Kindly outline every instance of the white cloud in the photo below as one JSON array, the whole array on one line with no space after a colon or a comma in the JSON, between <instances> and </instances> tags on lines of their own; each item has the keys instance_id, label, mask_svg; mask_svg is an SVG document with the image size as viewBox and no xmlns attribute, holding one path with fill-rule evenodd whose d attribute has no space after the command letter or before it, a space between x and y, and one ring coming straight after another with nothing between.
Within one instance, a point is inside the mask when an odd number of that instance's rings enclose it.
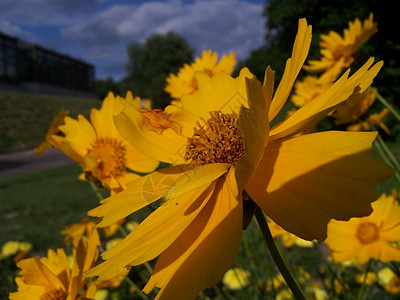
<instances>
[{"instance_id":1,"label":"white cloud","mask_svg":"<svg viewBox=\"0 0 400 300\"><path fill-rule=\"evenodd\" d=\"M230 1L222 0L209 1L201 0L185 3L181 1L171 0L169 1L150 1L137 5L132 4L114 5L92 17L88 20L67 28L62 31L63 36L75 44L86 48L92 55L99 54L98 48L106 56L105 51L111 54L115 51L126 51L126 46L130 43L136 41L142 42L153 33L165 33L169 31L174 31L186 38L192 47L196 49L199 55L203 49L212 49L220 54L234 51L239 60L244 59L249 55L251 50L258 48L262 45L264 36L264 22L262 12L263 4L256 4L241 0L234 0Z\"/></svg>"},{"instance_id":2,"label":"white cloud","mask_svg":"<svg viewBox=\"0 0 400 300\"><path fill-rule=\"evenodd\" d=\"M197 50L196 55L200 54L202 49L212 49L221 55L232 51L236 53L238 60L244 59L249 55L250 51L261 46L263 42L264 32L264 20L262 16L263 3L256 3L245 0L195 0L191 1L175 0L134 1L122 0L58 0L18 0L20 5L16 6L14 0L1 0L0 8L0 30L6 28L5 32L9 34L13 33L22 39L27 38L45 46L50 45L56 50L88 61L96 66L96 73L101 78L110 75L119 80L125 74L125 68L120 67L127 62L126 49L127 45L133 42L142 42L153 33L165 33L169 31L174 31L186 38L191 46ZM54 32L59 30L59 35L55 36ZM114 70L112 74L107 70Z\"/></svg>"},{"instance_id":3,"label":"white cloud","mask_svg":"<svg viewBox=\"0 0 400 300\"><path fill-rule=\"evenodd\" d=\"M24 30L20 27L10 23L9 21L5 20L0 20L0 31L12 37L29 40L32 41L37 41L38 39L34 34L28 31Z\"/></svg>"}]
</instances>

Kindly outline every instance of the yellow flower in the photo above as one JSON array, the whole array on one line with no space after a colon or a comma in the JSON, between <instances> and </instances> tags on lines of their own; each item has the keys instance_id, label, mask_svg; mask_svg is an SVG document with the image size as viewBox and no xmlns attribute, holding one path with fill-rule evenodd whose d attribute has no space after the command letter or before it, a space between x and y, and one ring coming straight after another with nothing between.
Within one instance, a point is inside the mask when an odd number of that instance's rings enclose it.
<instances>
[{"instance_id":1,"label":"yellow flower","mask_svg":"<svg viewBox=\"0 0 400 300\"><path fill-rule=\"evenodd\" d=\"M310 241L305 240L300 238L293 234L285 230L280 226L273 221L269 219L268 221L268 225L269 227L273 238L280 237L282 242L285 247L289 248L295 245L306 248L313 247L313 243Z\"/></svg>"},{"instance_id":2,"label":"yellow flower","mask_svg":"<svg viewBox=\"0 0 400 300\"><path fill-rule=\"evenodd\" d=\"M362 23L357 17L353 22L349 22L349 28L344 30L342 36L336 32L330 31L328 35L321 35L320 50L322 57L319 61L314 60L309 61L309 65L304 67L308 72L317 72L326 71L326 73L330 73L330 77L334 78L345 68L349 67L354 60L354 55L360 48L364 44L378 31L377 24L373 22L373 14L371 13L368 19L365 19Z\"/></svg>"},{"instance_id":3,"label":"yellow flower","mask_svg":"<svg viewBox=\"0 0 400 300\"><path fill-rule=\"evenodd\" d=\"M361 218L352 218L346 222L332 220L328 225L328 236L325 242L330 248L333 259L339 262L349 260L354 258L361 264L366 262L370 259L377 259L384 262L393 261L400 261L400 248L395 247L390 243L400 241L400 206L395 198L391 195L382 194L378 200L372 203L373 211L369 216Z\"/></svg>"},{"instance_id":4,"label":"yellow flower","mask_svg":"<svg viewBox=\"0 0 400 300\"><path fill-rule=\"evenodd\" d=\"M369 272L368 271L366 279L365 276L365 273L361 273L357 274L355 279L358 284L363 284L364 280L364 277L365 279L365 284L367 285L371 285L377 282L377 274L374 272Z\"/></svg>"},{"instance_id":5,"label":"yellow flower","mask_svg":"<svg viewBox=\"0 0 400 300\"><path fill-rule=\"evenodd\" d=\"M114 192L118 192L126 187L126 182L140 177L128 170L144 173L151 172L157 167L158 162L139 152L122 137L116 129L112 117L123 109L121 102L122 99L130 102L137 109L141 109L141 102L139 98L133 99L131 92L127 93L126 99L118 97L115 98L111 92L104 100L100 110L92 109L91 114L91 125L84 116L79 115L77 120L69 117L65 117L65 124L59 127L60 131L66 135L64 136L52 135L50 142L73 160L81 164L87 178L95 182L100 181L103 186Z\"/></svg>"},{"instance_id":6,"label":"yellow flower","mask_svg":"<svg viewBox=\"0 0 400 300\"><path fill-rule=\"evenodd\" d=\"M88 236L91 231L92 231L96 224L97 223L89 218L84 218L81 223L74 223L76 224L67 225L61 232L62 235L65 235L65 244L67 245L72 244L74 240L78 240L84 235Z\"/></svg>"},{"instance_id":7,"label":"yellow flower","mask_svg":"<svg viewBox=\"0 0 400 300\"><path fill-rule=\"evenodd\" d=\"M106 250L110 249L116 245L116 244L122 240L122 238L116 238L109 240L106 244L105 246Z\"/></svg>"},{"instance_id":8,"label":"yellow flower","mask_svg":"<svg viewBox=\"0 0 400 300\"><path fill-rule=\"evenodd\" d=\"M308 75L301 81L297 81L294 86L294 93L291 97L291 100L296 107L301 107L312 100L323 92L333 84L333 82L328 80L320 80L322 79L317 77Z\"/></svg>"},{"instance_id":9,"label":"yellow flower","mask_svg":"<svg viewBox=\"0 0 400 300\"><path fill-rule=\"evenodd\" d=\"M223 72L230 74L233 72L236 64L236 56L232 51L228 56L224 55L218 63L218 54L215 52L203 50L201 57L197 57L194 62L190 64L186 64L179 70L177 75L171 73L167 79L166 78L167 84L164 90L169 93L172 98L176 100L174 103L180 105L180 99L183 94L194 94L198 89L197 83L194 74L199 71L211 76L218 73Z\"/></svg>"},{"instance_id":10,"label":"yellow flower","mask_svg":"<svg viewBox=\"0 0 400 300\"><path fill-rule=\"evenodd\" d=\"M32 248L32 244L28 242L20 242L19 246L19 250L25 252L29 252Z\"/></svg>"},{"instance_id":11,"label":"yellow flower","mask_svg":"<svg viewBox=\"0 0 400 300\"><path fill-rule=\"evenodd\" d=\"M94 300L107 300L109 295L108 290L104 289L99 289L101 290L97 290L95 295Z\"/></svg>"},{"instance_id":12,"label":"yellow flower","mask_svg":"<svg viewBox=\"0 0 400 300\"><path fill-rule=\"evenodd\" d=\"M368 116L368 118L364 121L359 123L348 125L346 129L350 131L368 131L373 130L378 127L382 128L389 136L391 133L389 129L384 122L390 112L388 108L383 108L381 112L377 113L374 113Z\"/></svg>"},{"instance_id":13,"label":"yellow flower","mask_svg":"<svg viewBox=\"0 0 400 300\"><path fill-rule=\"evenodd\" d=\"M376 97L374 93L369 90L367 90L361 94L355 95L345 102L336 108L333 114L334 121L335 125L340 125L354 123L359 121L360 117L365 114L375 101Z\"/></svg>"},{"instance_id":14,"label":"yellow flower","mask_svg":"<svg viewBox=\"0 0 400 300\"><path fill-rule=\"evenodd\" d=\"M132 231L133 230L139 225L138 223L134 221L129 221L131 222L127 222L125 226L128 231Z\"/></svg>"},{"instance_id":15,"label":"yellow flower","mask_svg":"<svg viewBox=\"0 0 400 300\"><path fill-rule=\"evenodd\" d=\"M371 211L370 203L376 198L375 185L393 175L394 170L371 157L371 144L377 133L363 132L327 132L296 135L317 122L355 92L363 92L370 84L382 65L378 63L372 67L372 58L349 79L347 72L328 89L285 120L270 129L269 122L276 117L290 95L291 89L308 53L312 28L301 18L291 58L288 59L282 79L274 93L274 72L267 68L263 86L245 67L236 79L223 72L211 77L201 72L196 73L198 93L182 96L182 107L168 106L163 113L164 129L152 125L146 117L125 101L125 108L115 119L116 126L123 136L141 151L158 160L172 165L130 182L127 189L102 201L102 205L90 211L89 215L103 218L98 227L107 226L163 197L166 201L116 246L101 254L105 261L88 272L88 276L98 276L102 280L110 279L126 267L138 265L158 257L151 278L143 290L148 294L155 286L160 288L157 299L194 299L200 291L215 284L233 264L241 241L243 203L248 195L272 219L286 230L304 239L325 239L327 222L332 218L341 219L368 215Z\"/></svg>"},{"instance_id":16,"label":"yellow flower","mask_svg":"<svg viewBox=\"0 0 400 300\"><path fill-rule=\"evenodd\" d=\"M49 250L47 256L42 258L33 257L19 261L17 265L21 270L19 276L15 279L19 289L9 295L10 300L49 299L66 299L70 300L77 299L93 299L97 288L93 285L80 294L88 279L83 277L83 273L93 266L97 259L98 255L98 247L100 243L99 237L96 228L91 233L88 243L82 238L74 244L73 255L74 262L71 270L67 256L62 248L57 249L57 251Z\"/></svg>"},{"instance_id":17,"label":"yellow flower","mask_svg":"<svg viewBox=\"0 0 400 300\"><path fill-rule=\"evenodd\" d=\"M232 290L238 290L242 289L246 287L250 284L250 278L251 276L249 272L245 270L238 268L232 268L227 271L224 275L223 280L223 284L227 287Z\"/></svg>"},{"instance_id":18,"label":"yellow flower","mask_svg":"<svg viewBox=\"0 0 400 300\"><path fill-rule=\"evenodd\" d=\"M51 146L50 139L52 135L57 135L61 133L61 132L58 127L64 124L64 118L68 115L68 111L64 110L64 108L61 108L58 114L59 115L54 116L47 133L46 132L45 140L36 148L35 149L36 154L39 155L43 154L47 149L51 148Z\"/></svg>"},{"instance_id":19,"label":"yellow flower","mask_svg":"<svg viewBox=\"0 0 400 300\"><path fill-rule=\"evenodd\" d=\"M306 292L308 299L315 300L327 300L330 298L329 297L326 291L319 288L307 287ZM295 300L294 296L289 289L283 289L277 294L275 299L278 300Z\"/></svg>"},{"instance_id":20,"label":"yellow flower","mask_svg":"<svg viewBox=\"0 0 400 300\"><path fill-rule=\"evenodd\" d=\"M20 249L20 243L17 241L8 241L2 246L1 257L4 258L17 254Z\"/></svg>"},{"instance_id":21,"label":"yellow flower","mask_svg":"<svg viewBox=\"0 0 400 300\"><path fill-rule=\"evenodd\" d=\"M400 277L399 277L389 268L387 267L377 272L379 284L385 288L388 292L393 293L399 293L400 291Z\"/></svg>"}]
</instances>

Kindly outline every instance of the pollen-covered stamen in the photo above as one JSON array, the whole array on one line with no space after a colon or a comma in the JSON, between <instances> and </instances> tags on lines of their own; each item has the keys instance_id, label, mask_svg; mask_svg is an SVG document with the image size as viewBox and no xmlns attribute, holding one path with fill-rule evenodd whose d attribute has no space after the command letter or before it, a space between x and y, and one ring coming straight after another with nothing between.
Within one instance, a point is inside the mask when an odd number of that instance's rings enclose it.
<instances>
[{"instance_id":1,"label":"pollen-covered stamen","mask_svg":"<svg viewBox=\"0 0 400 300\"><path fill-rule=\"evenodd\" d=\"M235 166L237 165L238 161L245 153L244 143L243 142L240 131L236 125L237 113L225 114L219 111L210 111L210 118L206 120L202 119L204 126L197 122L197 127L194 128L194 133L192 137L188 139L185 156L185 161L192 163L198 166L213 163L229 163Z\"/></svg>"},{"instance_id":2,"label":"pollen-covered stamen","mask_svg":"<svg viewBox=\"0 0 400 300\"><path fill-rule=\"evenodd\" d=\"M68 297L67 296L66 292L61 289L52 289L48 291L45 294L41 295L40 300L64 300Z\"/></svg>"},{"instance_id":3,"label":"pollen-covered stamen","mask_svg":"<svg viewBox=\"0 0 400 300\"><path fill-rule=\"evenodd\" d=\"M85 163L86 171L90 172L93 175L101 180L107 178L111 177L115 178L121 175L125 171L126 159L126 146L120 141L113 138L103 137L95 140L92 144L92 148L88 150L88 152L85 158Z\"/></svg>"}]
</instances>

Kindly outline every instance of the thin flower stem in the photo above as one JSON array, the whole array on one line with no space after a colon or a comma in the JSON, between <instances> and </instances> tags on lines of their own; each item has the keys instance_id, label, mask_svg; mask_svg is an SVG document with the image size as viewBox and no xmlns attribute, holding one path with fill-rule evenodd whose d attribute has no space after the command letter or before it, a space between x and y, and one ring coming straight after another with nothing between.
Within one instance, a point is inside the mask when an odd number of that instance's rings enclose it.
<instances>
[{"instance_id":1,"label":"thin flower stem","mask_svg":"<svg viewBox=\"0 0 400 300\"><path fill-rule=\"evenodd\" d=\"M369 90L373 93L374 93L378 100L387 108L388 108L391 113L395 116L398 121L400 121L400 115L385 99L385 98L380 95L376 90L371 87L369 87Z\"/></svg>"},{"instance_id":2,"label":"thin flower stem","mask_svg":"<svg viewBox=\"0 0 400 300\"><path fill-rule=\"evenodd\" d=\"M362 284L360 288L357 296L357 300L361 300L364 294L366 285L367 277L371 267L371 262L372 262L371 258L368 262L365 272Z\"/></svg>"},{"instance_id":3,"label":"thin flower stem","mask_svg":"<svg viewBox=\"0 0 400 300\"><path fill-rule=\"evenodd\" d=\"M99 191L97 187L92 181L88 180L89 183L92 189L95 193L97 197L100 201L104 199L104 198Z\"/></svg>"},{"instance_id":4,"label":"thin flower stem","mask_svg":"<svg viewBox=\"0 0 400 300\"><path fill-rule=\"evenodd\" d=\"M151 275L153 271L153 270L149 263L147 262L145 262L144 265L146 269L149 273Z\"/></svg>"},{"instance_id":5,"label":"thin flower stem","mask_svg":"<svg viewBox=\"0 0 400 300\"><path fill-rule=\"evenodd\" d=\"M378 134L376 139L378 140L389 159L392 163L396 169L398 173L400 170L400 164L396 158L390 150L389 148L384 141L380 135Z\"/></svg>"},{"instance_id":6,"label":"thin flower stem","mask_svg":"<svg viewBox=\"0 0 400 300\"><path fill-rule=\"evenodd\" d=\"M137 293L142 299L147 300L149 299L146 294L144 294L138 286L127 276L126 275L125 280L132 288L134 288Z\"/></svg>"},{"instance_id":7,"label":"thin flower stem","mask_svg":"<svg viewBox=\"0 0 400 300\"><path fill-rule=\"evenodd\" d=\"M119 230L124 237L126 237L128 234L124 227L118 222L117 222Z\"/></svg>"},{"instance_id":8,"label":"thin flower stem","mask_svg":"<svg viewBox=\"0 0 400 300\"><path fill-rule=\"evenodd\" d=\"M385 152L380 143L376 140L373 143L375 147L386 164L393 166L393 165L387 156ZM400 184L400 175L397 171L394 175L399 182Z\"/></svg>"},{"instance_id":9,"label":"thin flower stem","mask_svg":"<svg viewBox=\"0 0 400 300\"><path fill-rule=\"evenodd\" d=\"M306 299L300 287L292 274L281 256L276 246L271 234L270 230L266 221L263 213L257 205L255 212L255 216L258 224L262 232L265 241L269 251L274 261L286 282L288 286L294 295L295 299L299 300Z\"/></svg>"},{"instance_id":10,"label":"thin flower stem","mask_svg":"<svg viewBox=\"0 0 400 300\"><path fill-rule=\"evenodd\" d=\"M221 285L222 284L217 283L215 286L215 287L218 292L222 297L225 300L229 300L231 299L229 295L224 291Z\"/></svg>"}]
</instances>

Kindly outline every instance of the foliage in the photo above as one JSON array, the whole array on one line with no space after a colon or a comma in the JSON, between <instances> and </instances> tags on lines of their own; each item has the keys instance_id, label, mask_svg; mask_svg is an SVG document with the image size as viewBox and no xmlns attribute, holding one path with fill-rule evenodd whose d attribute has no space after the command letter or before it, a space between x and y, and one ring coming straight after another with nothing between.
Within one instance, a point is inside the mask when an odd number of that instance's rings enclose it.
<instances>
[{"instance_id":1,"label":"foliage","mask_svg":"<svg viewBox=\"0 0 400 300\"><path fill-rule=\"evenodd\" d=\"M312 26L313 38L308 59L320 59L319 48L320 34L327 34L332 30L342 34L344 28L348 27L348 22L358 18L362 20L367 19L370 12L374 13L374 20L378 25L378 31L361 49L357 55L355 61L352 65L353 70L359 68L369 57L373 56L378 60L384 60L384 66L374 82L374 86L379 87L380 94L387 95L388 103L395 103L394 95L400 94L400 58L398 54L400 50L400 40L397 35L393 33L394 20L398 19L394 1L386 2L384 6L380 0L365 0L360 6L360 1L347 1L343 0L333 1L303 0L270 0L265 2L263 15L266 19L265 25L267 33L265 37L265 45L253 51L249 57L243 62L239 63L238 67L247 66L259 79L263 79L265 67L269 65L276 71L277 83L282 75L285 64L286 58L290 56L291 46L293 42L293 32L296 32L298 18L306 18ZM388 122L392 132L391 138L396 138L400 130L399 124L390 116Z\"/></svg>"},{"instance_id":2,"label":"foliage","mask_svg":"<svg viewBox=\"0 0 400 300\"><path fill-rule=\"evenodd\" d=\"M169 104L170 99L168 94L164 90L166 77L171 73L176 73L183 64L191 62L194 51L183 37L173 32L169 32L165 35L157 34L153 34L142 44L138 42L134 42L128 46L128 52L129 62L127 66L128 73L128 77L122 80L121 84L121 91L124 95L127 90L131 90L134 95L143 98L147 98L152 100L154 108L162 108Z\"/></svg>"},{"instance_id":3,"label":"foliage","mask_svg":"<svg viewBox=\"0 0 400 300\"><path fill-rule=\"evenodd\" d=\"M356 18L362 20L368 17L370 12L374 13L374 21L378 23L378 32L361 50L355 63L354 70L370 56L376 56L377 60L385 60L385 66L378 77L376 84L382 87L390 88L393 92L398 94L400 87L399 81L400 63L398 53L400 46L400 40L392 34L393 20L396 20L396 10L393 6L395 2L389 2L384 5L379 1L375 0L363 1L361 6L359 1L348 1L342 0L334 1L302 0L268 0L265 5L263 14L266 19L265 25L267 32L264 46L252 52L245 64L249 66L250 70L258 75L263 76L266 65L271 65L272 69L276 70L278 78L282 73L286 59L290 55L290 51L293 40L293 33L297 28L297 20L304 17L313 27L313 38L309 58L314 59L319 58L319 34L326 34L331 30L341 33L348 23ZM258 64L262 59L263 65ZM389 95L387 91L382 92Z\"/></svg>"},{"instance_id":4,"label":"foliage","mask_svg":"<svg viewBox=\"0 0 400 300\"><path fill-rule=\"evenodd\" d=\"M120 93L120 88L118 84L114 81L112 77L107 77L106 79L102 80L100 79L95 81L95 85L96 93L100 99L104 99L108 94L110 91L115 95L121 94Z\"/></svg>"}]
</instances>

